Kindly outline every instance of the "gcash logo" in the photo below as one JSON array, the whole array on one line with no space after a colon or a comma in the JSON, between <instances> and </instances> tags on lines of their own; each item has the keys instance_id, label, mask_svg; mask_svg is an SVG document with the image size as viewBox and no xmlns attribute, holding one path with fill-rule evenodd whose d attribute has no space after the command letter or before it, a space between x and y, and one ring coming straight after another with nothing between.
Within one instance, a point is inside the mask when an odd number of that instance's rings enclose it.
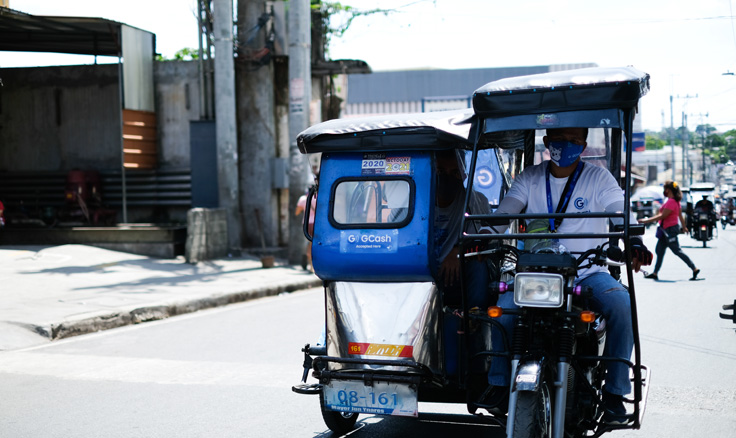
<instances>
[{"instance_id":1,"label":"gcash logo","mask_svg":"<svg viewBox=\"0 0 736 438\"><path fill-rule=\"evenodd\" d=\"M588 202L588 200L584 198L580 197L574 200L574 204L577 210L582 210L587 206Z\"/></svg>"},{"instance_id":2,"label":"gcash logo","mask_svg":"<svg viewBox=\"0 0 736 438\"><path fill-rule=\"evenodd\" d=\"M486 188L490 187L494 181L494 177L490 167L483 166L478 169L476 173L477 175L476 180L479 186Z\"/></svg>"},{"instance_id":3,"label":"gcash logo","mask_svg":"<svg viewBox=\"0 0 736 438\"><path fill-rule=\"evenodd\" d=\"M372 230L368 232L364 231L360 232L342 230L340 233L340 251L343 253L396 253L398 246L393 242L398 242L398 229L390 230Z\"/></svg>"},{"instance_id":4,"label":"gcash logo","mask_svg":"<svg viewBox=\"0 0 736 438\"><path fill-rule=\"evenodd\" d=\"M348 243L389 243L392 241L391 236L387 235L379 235L365 234L359 235L351 234L347 237Z\"/></svg>"}]
</instances>

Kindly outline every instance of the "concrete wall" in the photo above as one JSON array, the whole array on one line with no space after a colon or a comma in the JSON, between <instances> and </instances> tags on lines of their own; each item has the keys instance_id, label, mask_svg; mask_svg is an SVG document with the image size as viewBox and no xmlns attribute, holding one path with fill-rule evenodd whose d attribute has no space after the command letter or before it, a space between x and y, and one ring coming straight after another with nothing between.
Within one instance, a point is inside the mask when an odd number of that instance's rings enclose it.
<instances>
[{"instance_id":1,"label":"concrete wall","mask_svg":"<svg viewBox=\"0 0 736 438\"><path fill-rule=\"evenodd\" d=\"M0 171L66 171L76 168L92 168L100 170L120 170L120 107L117 64L90 65L26 68L4 68L0 72L3 85L0 89ZM154 74L159 136L159 162L161 168L190 168L189 121L199 119L199 99L198 66L196 62L156 62L154 66Z\"/></svg>"},{"instance_id":2,"label":"concrete wall","mask_svg":"<svg viewBox=\"0 0 736 438\"><path fill-rule=\"evenodd\" d=\"M190 141L189 122L193 120L199 120L200 108L198 69L198 63L194 61L183 61L179 62L170 61L154 63L154 75L159 137L159 160L161 168L190 168Z\"/></svg>"},{"instance_id":3,"label":"concrete wall","mask_svg":"<svg viewBox=\"0 0 736 438\"><path fill-rule=\"evenodd\" d=\"M121 139L120 106L117 64L103 65L64 66L40 68L7 68L0 71L3 85L0 89L0 171L66 171L76 168L94 168L100 170L119 169L121 165Z\"/></svg>"}]
</instances>

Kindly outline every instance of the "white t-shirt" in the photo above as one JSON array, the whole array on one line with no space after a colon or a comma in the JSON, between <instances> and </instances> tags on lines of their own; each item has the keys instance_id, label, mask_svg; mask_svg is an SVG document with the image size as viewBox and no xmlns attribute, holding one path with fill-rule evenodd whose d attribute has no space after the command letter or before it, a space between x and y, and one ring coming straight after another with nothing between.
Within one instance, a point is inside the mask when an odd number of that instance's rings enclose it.
<instances>
[{"instance_id":1,"label":"white t-shirt","mask_svg":"<svg viewBox=\"0 0 736 438\"><path fill-rule=\"evenodd\" d=\"M623 202L623 192L609 171L593 164L586 163L572 192L566 212L575 213L604 212L606 207L616 202ZM546 170L549 160L526 169L516 177L506 195L517 200L527 206L526 213L536 214L548 212L546 189ZM585 218L577 219L568 217L563 220L557 232L562 233L609 233L609 218ZM608 239L604 238L588 238L586 239L560 239L560 243L576 255L602 244ZM550 174L550 185L553 213L556 209L568 178L557 178ZM584 278L596 272L607 271L607 267L595 266L577 271L579 278Z\"/></svg>"}]
</instances>

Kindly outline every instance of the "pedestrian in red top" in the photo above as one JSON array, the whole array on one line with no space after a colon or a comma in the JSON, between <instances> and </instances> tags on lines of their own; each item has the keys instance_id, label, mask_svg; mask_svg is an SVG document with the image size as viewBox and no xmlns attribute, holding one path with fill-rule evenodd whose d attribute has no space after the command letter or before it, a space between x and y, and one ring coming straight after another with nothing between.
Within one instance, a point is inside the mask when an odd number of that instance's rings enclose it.
<instances>
[{"instance_id":1,"label":"pedestrian in red top","mask_svg":"<svg viewBox=\"0 0 736 438\"><path fill-rule=\"evenodd\" d=\"M686 254L682 250L679 245L678 236L680 229L678 222L682 224L683 233L687 233L686 221L681 210L681 204L682 194L678 184L674 181L669 180L664 183L664 195L667 199L660 209L658 214L648 218L639 219L639 223L651 223L657 221L661 222L657 231L658 240L655 251L657 256L654 271L644 277L648 278L658 280L658 273L661 267L666 250L668 248L689 266L693 274L690 280L696 280L700 271Z\"/></svg>"}]
</instances>

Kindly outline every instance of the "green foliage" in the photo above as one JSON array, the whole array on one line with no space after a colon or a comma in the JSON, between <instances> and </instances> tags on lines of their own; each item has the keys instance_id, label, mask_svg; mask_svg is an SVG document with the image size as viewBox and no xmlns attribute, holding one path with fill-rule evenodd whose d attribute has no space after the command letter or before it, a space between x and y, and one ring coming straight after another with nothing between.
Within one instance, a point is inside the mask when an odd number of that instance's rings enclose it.
<instances>
[{"instance_id":1,"label":"green foliage","mask_svg":"<svg viewBox=\"0 0 736 438\"><path fill-rule=\"evenodd\" d=\"M333 38L338 38L342 37L356 18L377 14L387 15L396 10L390 9L383 9L377 8L365 10L361 10L348 5L344 5L339 2L335 2L316 0L311 0L311 11L320 13L320 23L322 27L323 42L325 55L329 50L329 45Z\"/></svg>"},{"instance_id":2,"label":"green foliage","mask_svg":"<svg viewBox=\"0 0 736 438\"><path fill-rule=\"evenodd\" d=\"M182 48L174 54L173 58L167 58L160 54L156 54L156 61L185 61L196 60L199 58L199 54L198 49L190 48Z\"/></svg>"},{"instance_id":3,"label":"green foliage","mask_svg":"<svg viewBox=\"0 0 736 438\"><path fill-rule=\"evenodd\" d=\"M660 150L665 146L667 142L659 137L656 133L645 133L645 144L647 150Z\"/></svg>"}]
</instances>

